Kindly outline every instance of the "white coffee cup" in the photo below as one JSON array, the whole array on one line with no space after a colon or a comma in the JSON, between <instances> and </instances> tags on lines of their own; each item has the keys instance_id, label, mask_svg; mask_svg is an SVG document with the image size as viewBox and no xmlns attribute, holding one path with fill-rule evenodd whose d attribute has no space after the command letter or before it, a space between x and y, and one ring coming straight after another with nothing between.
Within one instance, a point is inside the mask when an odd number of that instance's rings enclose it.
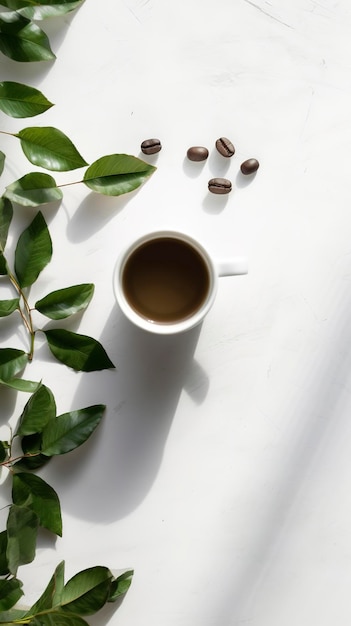
<instances>
[{"instance_id":1,"label":"white coffee cup","mask_svg":"<svg viewBox=\"0 0 351 626\"><path fill-rule=\"evenodd\" d=\"M168 335L187 331L202 322L214 303L218 286L218 277L247 274L248 270L246 257L239 257L220 262L214 260L202 244L187 234L169 230L162 230L146 234L127 246L117 259L113 277L113 288L118 305L127 318L138 327L156 334Z\"/></svg>"}]
</instances>

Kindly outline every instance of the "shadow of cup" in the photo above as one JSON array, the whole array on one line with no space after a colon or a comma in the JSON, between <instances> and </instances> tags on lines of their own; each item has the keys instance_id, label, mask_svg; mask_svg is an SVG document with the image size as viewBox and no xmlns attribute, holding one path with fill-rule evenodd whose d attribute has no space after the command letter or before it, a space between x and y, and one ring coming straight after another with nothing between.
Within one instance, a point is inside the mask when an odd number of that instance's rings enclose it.
<instances>
[{"instance_id":1,"label":"shadow of cup","mask_svg":"<svg viewBox=\"0 0 351 626\"><path fill-rule=\"evenodd\" d=\"M116 370L94 374L94 384L89 376L83 377L77 390L74 402L75 408L87 405L87 398L93 397L93 389L97 389L102 400L107 406L107 411L98 429L86 443L71 454L56 458L51 470L51 463L47 468L46 480L50 483L52 470L56 486L60 489L58 479L65 491L65 509L75 516L96 521L112 522L129 514L144 500L156 477L162 460L164 449L183 388L197 404L203 401L208 389L208 379L206 374L193 358L202 325L179 335L161 336L152 334L138 328L125 317L116 304L100 339L117 365Z\"/></svg>"}]
</instances>

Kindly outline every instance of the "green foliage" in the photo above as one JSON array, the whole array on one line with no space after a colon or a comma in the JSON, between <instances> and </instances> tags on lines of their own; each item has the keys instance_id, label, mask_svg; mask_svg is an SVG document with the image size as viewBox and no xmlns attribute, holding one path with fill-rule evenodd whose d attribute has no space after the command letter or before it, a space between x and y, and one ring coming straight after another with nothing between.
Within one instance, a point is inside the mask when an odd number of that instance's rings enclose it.
<instances>
[{"instance_id":1,"label":"green foliage","mask_svg":"<svg viewBox=\"0 0 351 626\"><path fill-rule=\"evenodd\" d=\"M39 312L48 317L55 320L66 318L86 308L93 296L94 290L94 284L81 284L62 289L52 292L40 300L35 303L35 307Z\"/></svg>"},{"instance_id":2,"label":"green foliage","mask_svg":"<svg viewBox=\"0 0 351 626\"><path fill-rule=\"evenodd\" d=\"M32 562L35 555L36 542L39 523L38 517L34 511L24 506L18 506L13 504L10 508L7 521L7 544L6 555L8 570L10 574L16 575L19 566Z\"/></svg>"},{"instance_id":3,"label":"green foliage","mask_svg":"<svg viewBox=\"0 0 351 626\"><path fill-rule=\"evenodd\" d=\"M13 210L11 202L5 198L0 198L0 249L2 253L6 245L9 228L12 220L13 214Z\"/></svg>"},{"instance_id":4,"label":"green foliage","mask_svg":"<svg viewBox=\"0 0 351 626\"><path fill-rule=\"evenodd\" d=\"M4 81L0 83L0 109L8 115L14 118L22 118L35 116L45 112L47 110L54 105L39 91L35 88L12 81Z\"/></svg>"},{"instance_id":5,"label":"green foliage","mask_svg":"<svg viewBox=\"0 0 351 626\"><path fill-rule=\"evenodd\" d=\"M15 9L19 13L30 19L41 20L51 17L63 15L78 8L84 1L84 0L24 0L2 0L1 4L11 9Z\"/></svg>"},{"instance_id":6,"label":"green foliage","mask_svg":"<svg viewBox=\"0 0 351 626\"><path fill-rule=\"evenodd\" d=\"M19 308L19 298L15 298L13 299L0 301L0 317L5 317L9 315Z\"/></svg>"},{"instance_id":7,"label":"green foliage","mask_svg":"<svg viewBox=\"0 0 351 626\"><path fill-rule=\"evenodd\" d=\"M39 382L25 380L21 378L13 377L15 378L11 378L4 380L0 380L0 384L9 388L19 391L31 393L35 391L38 387Z\"/></svg>"},{"instance_id":8,"label":"green foliage","mask_svg":"<svg viewBox=\"0 0 351 626\"><path fill-rule=\"evenodd\" d=\"M61 131L52 127L28 127L18 132L16 136L20 139L21 146L24 153L27 158L32 164L54 171L68 171L83 167L87 165L87 163L80 154L70 139Z\"/></svg>"},{"instance_id":9,"label":"green foliage","mask_svg":"<svg viewBox=\"0 0 351 626\"><path fill-rule=\"evenodd\" d=\"M42 29L32 21L15 11L3 12L0 15L0 50L3 54L16 61L22 62L35 61L46 61L55 59L55 56L50 47L49 39Z\"/></svg>"},{"instance_id":10,"label":"green foliage","mask_svg":"<svg viewBox=\"0 0 351 626\"><path fill-rule=\"evenodd\" d=\"M0 471L8 470L12 486L6 525L0 532L0 625L29 624L36 626L87 626L84 616L93 614L126 593L131 583L133 571L128 570L116 578L107 567L97 566L81 571L65 583L63 561L58 565L42 594L30 609L17 609L16 605L23 595L22 582L17 578L18 569L34 560L38 534L42 528L56 537L62 535L63 522L58 494L37 472L59 455L71 453L93 435L105 412L105 405L97 404L58 415L53 392L43 383L22 378L23 369L32 361L37 333L43 334L54 359L77 371L91 372L114 367L103 346L92 337L60 328L34 327L32 314L34 310L50 320L59 321L84 311L93 299L94 285L90 283L71 285L42 295L33 306L28 299L29 288L37 281L51 260L53 252L52 241L43 210L48 204L61 202L63 193L53 176L41 171L31 171L6 186L0 198L0 281L14 291L12 297L0 300L0 318L16 317L28 333L29 350L9 347L0 348L0 386L30 394L15 427L10 429L8 440L0 441ZM16 139L24 155L32 165L53 172L64 172L86 168L78 181L93 192L110 196L119 196L136 190L153 174L156 168L136 157L118 153L101 157L89 164L66 134L55 127L28 126L16 133L0 132ZM38 22L66 14L78 8L85 0L0 0L0 52L15 62L51 61L55 59L48 37ZM37 88L11 81L2 81L0 85L0 112L13 118L29 118L45 113L54 104ZM9 237L16 205L38 210L18 238ZM6 155L0 149L0 176L6 166Z\"/></svg>"},{"instance_id":11,"label":"green foliage","mask_svg":"<svg viewBox=\"0 0 351 626\"><path fill-rule=\"evenodd\" d=\"M82 626L88 623L79 615L93 615L107 603L114 603L119 596L114 595L114 590L126 581L131 581L133 571L128 571L116 578L107 567L97 566L83 570L64 583L64 562L61 562L56 568L53 575L43 593L28 611L18 611L11 609L11 603L16 595L19 596L21 589L14 583L10 586L2 604L10 608L2 610L0 604L0 623L7 621L15 621L39 626L39 624L51 626L57 623L64 626Z\"/></svg>"},{"instance_id":12,"label":"green foliage","mask_svg":"<svg viewBox=\"0 0 351 626\"><path fill-rule=\"evenodd\" d=\"M28 612L32 615L46 611L58 606L59 606L64 588L64 562L61 562L56 568L45 590Z\"/></svg>"},{"instance_id":13,"label":"green foliage","mask_svg":"<svg viewBox=\"0 0 351 626\"><path fill-rule=\"evenodd\" d=\"M2 463L6 460L7 456L7 446L5 442L1 441L0 442L0 463Z\"/></svg>"},{"instance_id":14,"label":"green foliage","mask_svg":"<svg viewBox=\"0 0 351 626\"><path fill-rule=\"evenodd\" d=\"M47 484L42 478L33 474L26 472L22 472L13 475L13 480L12 497L14 504L20 507L26 507L36 514L39 525L60 536L62 535L62 526L61 511L58 496L54 489Z\"/></svg>"},{"instance_id":15,"label":"green foliage","mask_svg":"<svg viewBox=\"0 0 351 626\"><path fill-rule=\"evenodd\" d=\"M7 576L8 574L8 565L6 556L7 550L7 531L5 530L1 532L0 533L0 576Z\"/></svg>"},{"instance_id":16,"label":"green foliage","mask_svg":"<svg viewBox=\"0 0 351 626\"><path fill-rule=\"evenodd\" d=\"M41 211L36 214L32 221L19 236L15 249L14 270L10 269L4 255L8 231L13 214L9 207L8 201L4 200L0 205L0 243L2 243L2 257L5 261L3 274L17 293L15 298L0 301L0 318L18 312L30 336L30 351L26 353L17 349L0 348L0 384L4 383L13 387L13 379L33 357L36 332L41 329L35 329L32 320L32 312L33 308L52 319L57 320L69 317L86 308L92 299L94 288L94 284L85 284L75 285L49 293L39 300L35 306L31 308L23 289L32 286L52 258L52 242L45 219ZM97 340L88 336L61 329L43 330L52 354L56 359L77 371L96 371L115 367L102 346Z\"/></svg>"},{"instance_id":17,"label":"green foliage","mask_svg":"<svg viewBox=\"0 0 351 626\"><path fill-rule=\"evenodd\" d=\"M0 382L5 381L12 378L22 370L23 370L26 364L27 360L27 356L25 352L21 350L9 348L4 348L0 350Z\"/></svg>"},{"instance_id":18,"label":"green foliage","mask_svg":"<svg viewBox=\"0 0 351 626\"><path fill-rule=\"evenodd\" d=\"M50 349L56 359L77 371L83 371L87 372L113 368L114 366L103 347L98 341L88 336L72 332L65 329L52 329L44 331Z\"/></svg>"},{"instance_id":19,"label":"green foliage","mask_svg":"<svg viewBox=\"0 0 351 626\"><path fill-rule=\"evenodd\" d=\"M14 605L19 599L23 594L21 587L22 586L20 581L15 579L8 580L0 580L0 611L6 611L14 606Z\"/></svg>"},{"instance_id":20,"label":"green foliage","mask_svg":"<svg viewBox=\"0 0 351 626\"><path fill-rule=\"evenodd\" d=\"M124 194L134 190L140 186L150 175L155 169L154 167L133 156L121 154L116 154L103 157L99 159L90 166L85 173L83 181L92 190L106 195L115 196Z\"/></svg>"},{"instance_id":21,"label":"green foliage","mask_svg":"<svg viewBox=\"0 0 351 626\"><path fill-rule=\"evenodd\" d=\"M119 196L133 191L140 187L155 172L156 167L147 163L135 156L123 154L113 154L99 158L88 167L80 180L73 182L82 183L94 192L109 196ZM23 152L28 160L35 165L51 171L70 171L84 167L88 165L71 140L59 129L52 127L28 127L16 133L7 133L19 140ZM62 199L62 191L52 176L41 172L30 172L7 186L2 199L2 203L11 201L23 206L37 207ZM16 107L7 108L6 113L12 113Z\"/></svg>"},{"instance_id":22,"label":"green foliage","mask_svg":"<svg viewBox=\"0 0 351 626\"><path fill-rule=\"evenodd\" d=\"M41 272L51 260L52 254L52 244L50 235L44 218L41 212L38 212L28 227L22 233L18 240L15 252L15 271L19 286L22 288L31 286L36 280Z\"/></svg>"},{"instance_id":23,"label":"green foliage","mask_svg":"<svg viewBox=\"0 0 351 626\"><path fill-rule=\"evenodd\" d=\"M42 595L29 610L19 611L13 608L23 593L21 581L17 577L18 568L34 560L39 529L43 528L57 536L62 536L62 518L59 497L53 488L41 477L34 473L43 463L43 458L47 460L56 456L69 453L84 444L93 433L102 419L105 409L104 404L87 407L56 416L56 401L51 390L42 383L29 398L18 420L18 425L8 442L0 442L0 466L9 469L12 482L12 502L9 507L6 528L0 534L0 624L5 622L12 623L23 618L26 624L62 623L72 626L77 623L86 623L81 616L90 615L102 608L106 602L115 602L118 597L126 593L131 583L133 571L127 571L115 578L107 567L97 566L78 573L65 584L64 579L64 562L59 564ZM14 457L12 452L15 439L23 453ZM25 469L25 461L40 458L40 463ZM31 451L28 453L28 440L31 440Z\"/></svg>"},{"instance_id":24,"label":"green foliage","mask_svg":"<svg viewBox=\"0 0 351 626\"><path fill-rule=\"evenodd\" d=\"M55 54L51 49L48 36L36 22L52 17L63 15L78 8L85 0L1 0L0 6L6 7L9 11L0 11L0 51L6 56L15 61L26 62L51 61L55 59Z\"/></svg>"},{"instance_id":25,"label":"green foliage","mask_svg":"<svg viewBox=\"0 0 351 626\"><path fill-rule=\"evenodd\" d=\"M26 404L21 415L15 434L18 436L32 435L41 432L48 422L56 417L56 404L53 394L49 388L42 384L41 383Z\"/></svg>"},{"instance_id":26,"label":"green foliage","mask_svg":"<svg viewBox=\"0 0 351 626\"><path fill-rule=\"evenodd\" d=\"M60 201L63 197L62 190L58 188L53 177L47 174L38 172L34 172L25 175L16 181L7 186L4 193L4 197L22 206L30 206L34 207L52 202Z\"/></svg>"},{"instance_id":27,"label":"green foliage","mask_svg":"<svg viewBox=\"0 0 351 626\"><path fill-rule=\"evenodd\" d=\"M96 405L79 410L70 412L59 416L54 420L50 420L43 430L42 435L41 451L43 455L50 457L56 455L66 454L82 444L88 439L99 423L105 410L105 405Z\"/></svg>"}]
</instances>

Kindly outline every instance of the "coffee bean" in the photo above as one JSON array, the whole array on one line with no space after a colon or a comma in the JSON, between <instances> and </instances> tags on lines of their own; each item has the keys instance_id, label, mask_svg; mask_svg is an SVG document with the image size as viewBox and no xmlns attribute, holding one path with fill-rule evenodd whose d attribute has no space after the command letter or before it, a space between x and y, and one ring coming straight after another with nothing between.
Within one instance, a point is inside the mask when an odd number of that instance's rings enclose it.
<instances>
[{"instance_id":1,"label":"coffee bean","mask_svg":"<svg viewBox=\"0 0 351 626\"><path fill-rule=\"evenodd\" d=\"M228 138L222 137L216 140L216 148L221 155L225 157L231 157L233 156L235 152L235 148L233 144Z\"/></svg>"},{"instance_id":2,"label":"coffee bean","mask_svg":"<svg viewBox=\"0 0 351 626\"><path fill-rule=\"evenodd\" d=\"M252 174L257 171L259 167L259 163L257 159L253 158L250 158L242 163L240 167L241 171L244 175L247 175Z\"/></svg>"},{"instance_id":3,"label":"coffee bean","mask_svg":"<svg viewBox=\"0 0 351 626\"><path fill-rule=\"evenodd\" d=\"M214 178L210 180L209 179L208 186L209 191L215 194L228 194L232 189L232 184L230 180L223 178Z\"/></svg>"},{"instance_id":4,"label":"coffee bean","mask_svg":"<svg viewBox=\"0 0 351 626\"><path fill-rule=\"evenodd\" d=\"M162 146L160 141L159 139L151 138L153 139L148 139L143 141L141 144L141 150L144 154L151 155L157 153L161 150Z\"/></svg>"},{"instance_id":5,"label":"coffee bean","mask_svg":"<svg viewBox=\"0 0 351 626\"><path fill-rule=\"evenodd\" d=\"M187 156L189 160L198 162L206 160L208 158L209 152L207 148L206 147L198 146L194 146L189 148L187 152Z\"/></svg>"}]
</instances>

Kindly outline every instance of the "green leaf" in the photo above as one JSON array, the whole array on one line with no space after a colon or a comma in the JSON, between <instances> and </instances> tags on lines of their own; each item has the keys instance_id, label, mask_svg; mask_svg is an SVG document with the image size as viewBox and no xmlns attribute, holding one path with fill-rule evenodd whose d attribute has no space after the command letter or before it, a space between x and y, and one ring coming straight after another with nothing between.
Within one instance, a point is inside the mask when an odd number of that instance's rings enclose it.
<instances>
[{"instance_id":1,"label":"green leaf","mask_svg":"<svg viewBox=\"0 0 351 626\"><path fill-rule=\"evenodd\" d=\"M11 202L7 199L1 196L0 201L0 250L4 251L6 245L9 228L12 220L13 214L13 210Z\"/></svg>"},{"instance_id":2,"label":"green leaf","mask_svg":"<svg viewBox=\"0 0 351 626\"><path fill-rule=\"evenodd\" d=\"M10 508L7 523L7 548L6 555L10 572L15 575L19 566L32 562L35 556L37 534L39 522L38 518L34 511L22 506L18 506L13 504Z\"/></svg>"},{"instance_id":3,"label":"green leaf","mask_svg":"<svg viewBox=\"0 0 351 626\"><path fill-rule=\"evenodd\" d=\"M29 0L2 0L1 4L11 9L17 10L22 15L30 19L40 20L65 14L76 9L80 5L85 1L83 0L38 0L29 2Z\"/></svg>"},{"instance_id":4,"label":"green leaf","mask_svg":"<svg viewBox=\"0 0 351 626\"><path fill-rule=\"evenodd\" d=\"M10 200L22 206L29 206L34 207L47 204L53 202L60 201L63 196L62 190L58 188L55 179L48 174L36 172L32 172L15 181L6 187L4 196Z\"/></svg>"},{"instance_id":5,"label":"green leaf","mask_svg":"<svg viewBox=\"0 0 351 626\"><path fill-rule=\"evenodd\" d=\"M0 250L0 275L7 275L9 272L8 265L6 260L2 252Z\"/></svg>"},{"instance_id":6,"label":"green leaf","mask_svg":"<svg viewBox=\"0 0 351 626\"><path fill-rule=\"evenodd\" d=\"M13 217L13 210L11 202L7 199L1 196L0 201L0 275L7 275L9 271L7 262L3 252L5 248L7 240L9 228Z\"/></svg>"},{"instance_id":7,"label":"green leaf","mask_svg":"<svg viewBox=\"0 0 351 626\"><path fill-rule=\"evenodd\" d=\"M0 318L8 316L13 313L13 312L19 308L19 298L14 298L16 299L4 300L0 301Z\"/></svg>"},{"instance_id":8,"label":"green leaf","mask_svg":"<svg viewBox=\"0 0 351 626\"><path fill-rule=\"evenodd\" d=\"M0 109L6 114L14 118L23 118L35 116L43 113L54 105L40 92L40 91L33 87L23 84L11 81L0 82Z\"/></svg>"},{"instance_id":9,"label":"green leaf","mask_svg":"<svg viewBox=\"0 0 351 626\"><path fill-rule=\"evenodd\" d=\"M133 569L125 572L116 578L111 584L110 595L108 601L111 602L115 602L118 598L126 593L131 585L132 579L134 573Z\"/></svg>"},{"instance_id":10,"label":"green leaf","mask_svg":"<svg viewBox=\"0 0 351 626\"><path fill-rule=\"evenodd\" d=\"M17 579L13 578L8 580L0 580L0 611L7 611L12 608L23 594L22 588L22 583Z\"/></svg>"},{"instance_id":11,"label":"green leaf","mask_svg":"<svg viewBox=\"0 0 351 626\"><path fill-rule=\"evenodd\" d=\"M62 561L56 568L54 573L42 595L40 597L26 614L26 616L35 615L53 608L57 606L61 603L61 599L64 586L64 561Z\"/></svg>"},{"instance_id":12,"label":"green leaf","mask_svg":"<svg viewBox=\"0 0 351 626\"><path fill-rule=\"evenodd\" d=\"M6 158L6 155L0 149L0 176L3 172Z\"/></svg>"},{"instance_id":13,"label":"green leaf","mask_svg":"<svg viewBox=\"0 0 351 626\"><path fill-rule=\"evenodd\" d=\"M0 441L0 463L3 463L6 459L8 455L8 446L4 444L7 442Z\"/></svg>"},{"instance_id":14,"label":"green leaf","mask_svg":"<svg viewBox=\"0 0 351 626\"><path fill-rule=\"evenodd\" d=\"M76 333L63 329L52 329L44 331L47 339L50 350L56 359L77 371L83 371L87 372L107 369L115 367L107 355L102 345L96 340L88 336Z\"/></svg>"},{"instance_id":15,"label":"green leaf","mask_svg":"<svg viewBox=\"0 0 351 626\"><path fill-rule=\"evenodd\" d=\"M12 610L1 612L0 613L0 622L2 626L13 626L14 622L20 624L20 619L24 616L25 612L25 611L17 609L10 609Z\"/></svg>"},{"instance_id":16,"label":"green leaf","mask_svg":"<svg viewBox=\"0 0 351 626\"><path fill-rule=\"evenodd\" d=\"M22 130L15 136L20 139L22 150L29 161L33 164L49 170L58 171L67 171L76 169L87 165L86 161L82 157L70 139L61 131L53 127L29 127Z\"/></svg>"},{"instance_id":17,"label":"green leaf","mask_svg":"<svg viewBox=\"0 0 351 626\"><path fill-rule=\"evenodd\" d=\"M63 319L68 317L87 307L93 296L94 290L94 284L80 284L52 292L40 300L35 303L35 307L39 312L48 317L55 320Z\"/></svg>"},{"instance_id":18,"label":"green leaf","mask_svg":"<svg viewBox=\"0 0 351 626\"><path fill-rule=\"evenodd\" d=\"M55 56L50 47L50 43L46 34L33 22L25 18L15 11L11 12L2 12L0 15L0 51L8 57L16 61L23 62L45 61L55 59Z\"/></svg>"},{"instance_id":19,"label":"green leaf","mask_svg":"<svg viewBox=\"0 0 351 626\"><path fill-rule=\"evenodd\" d=\"M18 461L13 467L14 471L25 470L23 471L31 470L35 470L40 468L47 464L50 460L50 457L45 456L40 453L42 438L41 434L35 434L22 437L21 444L22 450L25 455L31 455L33 456L28 456Z\"/></svg>"},{"instance_id":20,"label":"green leaf","mask_svg":"<svg viewBox=\"0 0 351 626\"><path fill-rule=\"evenodd\" d=\"M0 276L4 276L8 274L9 272L8 266L5 258L2 252L0 250Z\"/></svg>"},{"instance_id":21,"label":"green leaf","mask_svg":"<svg viewBox=\"0 0 351 626\"><path fill-rule=\"evenodd\" d=\"M16 433L16 435L21 436L36 434L41 432L48 422L56 417L56 404L53 394L49 388L44 385L41 385L30 398L26 404L21 415Z\"/></svg>"},{"instance_id":22,"label":"green leaf","mask_svg":"<svg viewBox=\"0 0 351 626\"><path fill-rule=\"evenodd\" d=\"M105 195L112 196L118 196L133 191L143 184L150 175L154 173L157 168L147 163L136 157L124 154L113 154L101 158L94 162L85 172L83 182L92 190Z\"/></svg>"},{"instance_id":23,"label":"green leaf","mask_svg":"<svg viewBox=\"0 0 351 626\"><path fill-rule=\"evenodd\" d=\"M25 506L35 512L39 520L39 525L57 535L62 536L62 523L60 503L56 491L42 479L38 475L24 472L13 474L12 500L14 504L20 506Z\"/></svg>"},{"instance_id":24,"label":"green leaf","mask_svg":"<svg viewBox=\"0 0 351 626\"><path fill-rule=\"evenodd\" d=\"M44 429L42 435L42 445L41 450L42 454L49 457L57 455L65 454L78 447L84 443L91 435L99 423L105 410L105 405L94 405L83 409L66 413L59 416L54 420L50 421Z\"/></svg>"},{"instance_id":25,"label":"green leaf","mask_svg":"<svg viewBox=\"0 0 351 626\"><path fill-rule=\"evenodd\" d=\"M40 210L32 221L30 225L23 231L18 240L15 252L15 270L19 283L22 288L32 285L35 281L40 273L51 260L52 252L52 244L50 235L44 218Z\"/></svg>"},{"instance_id":26,"label":"green leaf","mask_svg":"<svg viewBox=\"0 0 351 626\"><path fill-rule=\"evenodd\" d=\"M61 609L57 609L45 614L46 613L41 614L36 617L33 617L30 621L30 626L89 626L89 624L82 618L75 614L64 613Z\"/></svg>"},{"instance_id":27,"label":"green leaf","mask_svg":"<svg viewBox=\"0 0 351 626\"><path fill-rule=\"evenodd\" d=\"M34 381L30 381L18 378L12 378L4 381L0 379L0 385L3 385L18 391L26 392L31 393L35 392L40 384L40 383Z\"/></svg>"},{"instance_id":28,"label":"green leaf","mask_svg":"<svg viewBox=\"0 0 351 626\"><path fill-rule=\"evenodd\" d=\"M23 370L25 366L28 361L28 355L24 351L16 349L8 348L0 348L0 381L4 381L6 382L14 377L18 373Z\"/></svg>"},{"instance_id":29,"label":"green leaf","mask_svg":"<svg viewBox=\"0 0 351 626\"><path fill-rule=\"evenodd\" d=\"M67 582L64 588L62 596L62 608L66 611L81 615L90 615L94 613L104 606L108 599L110 590L110 586L113 575L107 567L97 566L82 571L77 574Z\"/></svg>"},{"instance_id":30,"label":"green leaf","mask_svg":"<svg viewBox=\"0 0 351 626\"><path fill-rule=\"evenodd\" d=\"M7 546L7 534L6 530L1 532L0 533L0 576L5 576L9 573L8 564L6 556Z\"/></svg>"}]
</instances>

